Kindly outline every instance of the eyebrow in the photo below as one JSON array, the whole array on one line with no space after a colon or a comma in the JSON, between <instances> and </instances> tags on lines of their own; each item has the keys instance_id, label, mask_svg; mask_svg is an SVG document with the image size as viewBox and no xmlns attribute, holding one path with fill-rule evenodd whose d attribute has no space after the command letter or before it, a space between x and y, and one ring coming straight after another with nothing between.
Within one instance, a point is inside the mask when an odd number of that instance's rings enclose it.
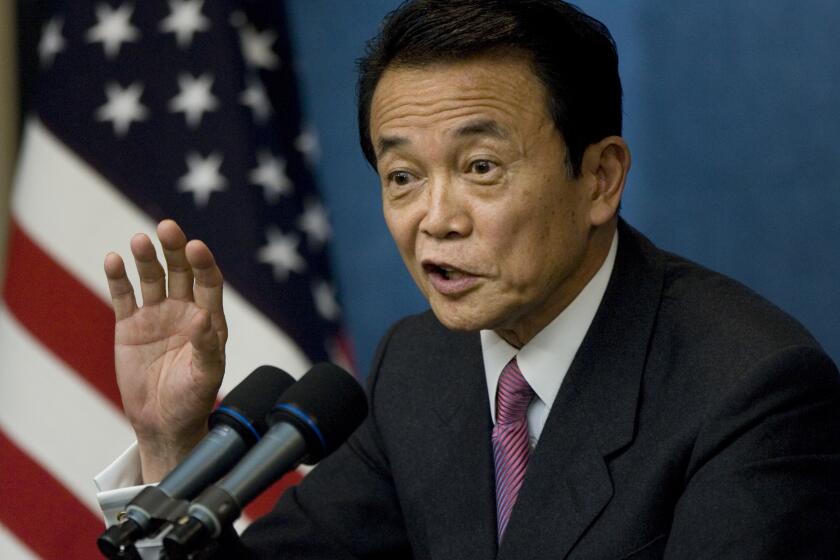
<instances>
[{"instance_id":1,"label":"eyebrow","mask_svg":"<svg viewBox=\"0 0 840 560\"><path fill-rule=\"evenodd\" d=\"M378 140L377 146L376 157L378 159L382 157L387 151L409 143L408 138L397 136L384 136Z\"/></svg>"},{"instance_id":2,"label":"eyebrow","mask_svg":"<svg viewBox=\"0 0 840 560\"><path fill-rule=\"evenodd\" d=\"M472 136L488 136L503 140L509 139L510 135L508 130L495 121L490 119L481 119L473 121L467 123L455 130L455 137L460 138Z\"/></svg>"},{"instance_id":3,"label":"eyebrow","mask_svg":"<svg viewBox=\"0 0 840 560\"><path fill-rule=\"evenodd\" d=\"M459 138L463 138L473 136L488 136L503 140L511 138L508 130L495 121L490 119L480 119L469 122L457 128L454 132L454 137ZM400 136L382 136L377 143L376 155L377 159L381 158L384 154L391 150L410 143L408 138Z\"/></svg>"}]
</instances>

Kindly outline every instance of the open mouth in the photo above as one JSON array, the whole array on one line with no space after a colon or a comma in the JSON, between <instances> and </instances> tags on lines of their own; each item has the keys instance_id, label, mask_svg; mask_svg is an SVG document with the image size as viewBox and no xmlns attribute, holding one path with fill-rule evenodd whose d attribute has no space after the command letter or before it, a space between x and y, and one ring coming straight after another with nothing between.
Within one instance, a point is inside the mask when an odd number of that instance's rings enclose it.
<instances>
[{"instance_id":1,"label":"open mouth","mask_svg":"<svg viewBox=\"0 0 840 560\"><path fill-rule=\"evenodd\" d=\"M453 280L465 277L464 273L453 268L434 264L425 264L424 267L427 273L438 276L445 280Z\"/></svg>"},{"instance_id":2,"label":"open mouth","mask_svg":"<svg viewBox=\"0 0 840 560\"><path fill-rule=\"evenodd\" d=\"M452 266L447 263L436 263L431 261L427 261L422 264L424 270L431 285L439 293L449 297L457 297L473 289L480 281L480 277Z\"/></svg>"}]
</instances>

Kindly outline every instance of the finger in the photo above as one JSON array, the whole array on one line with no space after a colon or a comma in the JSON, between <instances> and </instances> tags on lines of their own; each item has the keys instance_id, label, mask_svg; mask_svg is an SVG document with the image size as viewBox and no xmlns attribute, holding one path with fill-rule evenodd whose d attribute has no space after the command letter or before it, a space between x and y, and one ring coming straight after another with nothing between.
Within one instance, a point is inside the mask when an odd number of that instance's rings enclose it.
<instances>
[{"instance_id":1,"label":"finger","mask_svg":"<svg viewBox=\"0 0 840 560\"><path fill-rule=\"evenodd\" d=\"M210 313L201 309L193 319L191 326L191 341L193 348L193 363L196 368L208 376L207 382L212 385L206 388L215 394L220 384L224 370L224 355L220 341L213 327Z\"/></svg>"},{"instance_id":2,"label":"finger","mask_svg":"<svg viewBox=\"0 0 840 560\"><path fill-rule=\"evenodd\" d=\"M130 281L127 276L125 267L122 258L117 254L112 252L105 256L104 267L115 316L117 321L129 317L137 310L137 306L134 291Z\"/></svg>"},{"instance_id":3,"label":"finger","mask_svg":"<svg viewBox=\"0 0 840 560\"><path fill-rule=\"evenodd\" d=\"M157 226L157 234L162 246L167 268L167 279L168 293L170 298L186 301L193 301L193 271L187 260L185 250L187 239L183 232L176 222L172 220L164 220Z\"/></svg>"},{"instance_id":4,"label":"finger","mask_svg":"<svg viewBox=\"0 0 840 560\"><path fill-rule=\"evenodd\" d=\"M166 296L165 277L163 269L157 258L154 246L148 236L144 234L137 234L132 239L130 245L140 279L140 286L144 305L150 305L162 302Z\"/></svg>"},{"instance_id":5,"label":"finger","mask_svg":"<svg viewBox=\"0 0 840 560\"><path fill-rule=\"evenodd\" d=\"M221 272L216 263L212 253L202 241L193 240L186 244L186 254L188 261L192 268L195 278L194 295L195 301L199 306L215 315L222 312L222 299L223 277Z\"/></svg>"}]
</instances>

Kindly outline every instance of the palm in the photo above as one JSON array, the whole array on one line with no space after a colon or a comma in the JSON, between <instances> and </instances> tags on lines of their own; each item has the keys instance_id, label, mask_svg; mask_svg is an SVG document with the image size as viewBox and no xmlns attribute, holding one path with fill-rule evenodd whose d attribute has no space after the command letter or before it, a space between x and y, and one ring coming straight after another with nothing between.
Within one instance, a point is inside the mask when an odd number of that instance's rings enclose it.
<instances>
[{"instance_id":1,"label":"palm","mask_svg":"<svg viewBox=\"0 0 840 560\"><path fill-rule=\"evenodd\" d=\"M190 341L190 326L199 309L194 303L169 299L160 303L139 309L131 316L117 322L115 336L115 356L117 379L123 398L125 411L133 425L140 431L163 431L164 426L175 432L188 432L196 429L195 420L206 416L212 406L218 387L206 387L202 380L217 377L219 372L196 371L193 361L193 347Z\"/></svg>"}]
</instances>

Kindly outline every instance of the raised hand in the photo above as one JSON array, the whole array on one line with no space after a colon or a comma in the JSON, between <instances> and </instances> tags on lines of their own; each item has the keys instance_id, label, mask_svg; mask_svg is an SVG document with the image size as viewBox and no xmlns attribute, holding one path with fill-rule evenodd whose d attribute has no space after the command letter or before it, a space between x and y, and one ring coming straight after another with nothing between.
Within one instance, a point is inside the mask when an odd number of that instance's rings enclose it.
<instances>
[{"instance_id":1,"label":"raised hand","mask_svg":"<svg viewBox=\"0 0 840 560\"><path fill-rule=\"evenodd\" d=\"M115 252L105 257L105 271L116 317L115 340L115 362L117 379L125 412L137 435L140 452L143 481L150 482L159 480L206 434L206 419L214 403L224 372L227 329L222 306L223 278L211 252L203 242L194 240L188 242L181 228L173 220L163 220L156 229L163 249L167 269L166 274L157 257L154 246L145 234L136 234L129 245L139 274L143 306L138 308L133 287L128 279L123 261Z\"/></svg>"}]
</instances>

